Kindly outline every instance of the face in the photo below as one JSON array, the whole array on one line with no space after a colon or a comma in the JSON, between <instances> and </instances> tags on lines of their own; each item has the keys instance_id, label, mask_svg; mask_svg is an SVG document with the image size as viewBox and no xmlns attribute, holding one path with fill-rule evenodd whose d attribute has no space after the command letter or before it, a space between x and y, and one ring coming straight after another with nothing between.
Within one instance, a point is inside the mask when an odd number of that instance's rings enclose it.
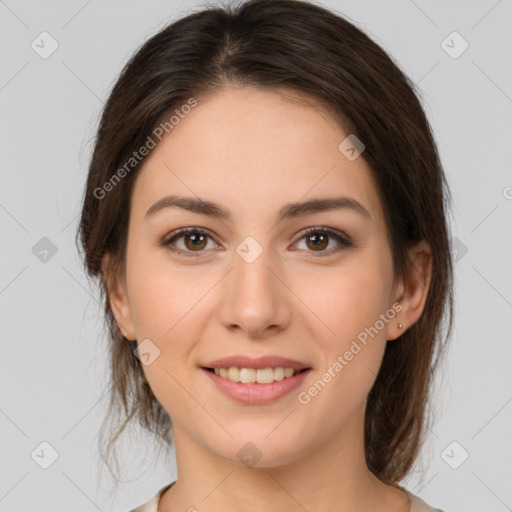
<instances>
[{"instance_id":1,"label":"face","mask_svg":"<svg viewBox=\"0 0 512 512\"><path fill-rule=\"evenodd\" d=\"M360 428L367 396L375 380L387 341L402 334L396 325L405 319L396 310L402 287L395 288L392 264L383 211L368 167L362 156L349 160L338 148L347 135L321 108L288 100L276 93L239 86L202 99L159 144L145 162L134 184L131 201L125 276L110 300L119 325L143 346L148 364L142 367L156 397L171 416L175 430L208 452L241 465L239 455L251 442L257 447L260 465L274 466L290 462L347 433L355 423ZM232 356L247 357L251 361L225 362L221 366L245 367L243 379L275 380L271 383L234 383L205 369L217 360ZM282 370L255 372L256 359L264 357L288 358L306 370L293 377L282 377ZM287 208L290 204L346 197L343 208ZM215 208L186 208L199 199L214 204L226 215L211 215ZM294 367L292 361L260 361L262 367ZM159 202L167 196L191 199L180 206ZM180 228L191 228L189 233L177 233ZM236 368L228 374L237 377Z\"/></svg>"}]
</instances>

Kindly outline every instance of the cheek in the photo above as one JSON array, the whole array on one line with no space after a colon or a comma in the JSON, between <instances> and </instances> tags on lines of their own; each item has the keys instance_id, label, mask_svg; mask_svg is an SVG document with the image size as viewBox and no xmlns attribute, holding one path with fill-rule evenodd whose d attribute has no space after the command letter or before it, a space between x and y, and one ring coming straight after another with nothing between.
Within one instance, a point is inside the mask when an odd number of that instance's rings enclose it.
<instances>
[{"instance_id":1,"label":"cheek","mask_svg":"<svg viewBox=\"0 0 512 512\"><path fill-rule=\"evenodd\" d=\"M178 271L175 266L170 263L161 250L146 250L142 247L134 247L132 252L127 259L127 281L130 298L130 303L134 325L138 335L154 339L163 344L164 340L172 338L174 333L182 325L189 322L189 315L205 293L205 288L209 280L196 278L186 272Z\"/></svg>"},{"instance_id":2,"label":"cheek","mask_svg":"<svg viewBox=\"0 0 512 512\"><path fill-rule=\"evenodd\" d=\"M306 280L303 286L304 302L316 315L308 315L309 328L323 355L322 366L319 370L321 381L318 386L320 390L325 382L328 389L316 403L328 404L343 403L352 408L363 401L373 384L378 373L387 342L386 338L387 326L392 320L391 314L385 315L388 308L387 300L392 277L389 259L381 258L368 251L356 258L352 258L337 268L331 267L322 275Z\"/></svg>"},{"instance_id":3,"label":"cheek","mask_svg":"<svg viewBox=\"0 0 512 512\"><path fill-rule=\"evenodd\" d=\"M163 258L147 252L134 250L127 262L127 278L133 322L139 341L150 339L157 348L152 345L148 346L158 354L151 363L142 367L147 380L156 398L174 419L192 417L197 414L196 406L180 383L186 382L192 371L200 371L195 368L190 368L190 353L201 336L203 328L200 320L206 316L202 309L201 299L212 285L209 279L196 279L192 276L177 271Z\"/></svg>"},{"instance_id":4,"label":"cheek","mask_svg":"<svg viewBox=\"0 0 512 512\"><path fill-rule=\"evenodd\" d=\"M386 311L389 292L389 269L371 255L363 255L354 257L338 267L329 267L322 273L316 273L309 278L303 279L295 285L306 307L315 314L310 317L318 319L312 325L316 333L326 333L321 337L334 347L342 348L345 343L376 322L380 314Z\"/></svg>"}]
</instances>

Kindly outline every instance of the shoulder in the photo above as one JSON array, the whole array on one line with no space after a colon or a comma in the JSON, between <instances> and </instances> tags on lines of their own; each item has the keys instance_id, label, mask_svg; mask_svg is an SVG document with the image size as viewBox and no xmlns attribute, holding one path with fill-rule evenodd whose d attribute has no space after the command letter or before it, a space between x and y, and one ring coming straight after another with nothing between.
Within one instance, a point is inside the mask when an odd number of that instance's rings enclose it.
<instances>
[{"instance_id":1,"label":"shoulder","mask_svg":"<svg viewBox=\"0 0 512 512\"><path fill-rule=\"evenodd\" d=\"M409 497L411 503L410 512L445 512L440 509L436 508L429 505L423 500L409 491L405 489L403 489Z\"/></svg>"},{"instance_id":2,"label":"shoulder","mask_svg":"<svg viewBox=\"0 0 512 512\"><path fill-rule=\"evenodd\" d=\"M159 490L157 494L152 497L152 498L136 508L129 511L131 512L158 512L158 504L161 498L165 491L171 487L175 483L173 482Z\"/></svg>"}]
</instances>

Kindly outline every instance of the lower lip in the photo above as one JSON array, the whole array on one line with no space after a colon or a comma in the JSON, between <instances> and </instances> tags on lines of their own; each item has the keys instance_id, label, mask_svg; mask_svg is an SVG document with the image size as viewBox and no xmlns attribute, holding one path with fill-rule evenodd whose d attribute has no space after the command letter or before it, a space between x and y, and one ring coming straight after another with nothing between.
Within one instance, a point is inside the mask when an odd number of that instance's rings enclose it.
<instances>
[{"instance_id":1,"label":"lower lip","mask_svg":"<svg viewBox=\"0 0 512 512\"><path fill-rule=\"evenodd\" d=\"M214 373L202 368L202 369L221 391L231 398L241 403L253 405L265 404L275 402L289 393L299 386L304 380L311 370L311 369L304 370L296 375L269 384L247 383L237 383L225 378L218 376Z\"/></svg>"}]
</instances>

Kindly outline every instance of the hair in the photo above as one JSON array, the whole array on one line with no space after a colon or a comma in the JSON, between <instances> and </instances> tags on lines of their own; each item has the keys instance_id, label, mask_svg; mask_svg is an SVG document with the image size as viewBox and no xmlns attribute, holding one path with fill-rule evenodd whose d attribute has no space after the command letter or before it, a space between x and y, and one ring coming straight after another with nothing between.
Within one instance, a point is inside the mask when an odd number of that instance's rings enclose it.
<instances>
[{"instance_id":1,"label":"hair","mask_svg":"<svg viewBox=\"0 0 512 512\"><path fill-rule=\"evenodd\" d=\"M422 316L397 339L387 343L381 367L367 400L365 419L365 453L368 469L382 481L394 486L410 472L422 446L431 419L429 405L435 371L447 347L452 328L453 304L453 272L446 214L450 194L434 138L413 83L385 51L365 33L342 16L305 0L251 0L197 10L171 23L141 45L122 70L103 109L90 162L77 237L88 277L99 279L108 337L111 386L109 413L101 428L108 440L100 442L100 452L111 472L118 438L130 421L137 420L137 424L168 446L172 445L171 419L152 392L135 351L137 344L122 337L110 307L106 279L100 266L105 253L111 254L114 275L123 276L131 194L135 178L142 164L138 162L109 188L108 198L98 193L131 158L160 124L191 98L200 99L231 86L248 86L296 93L325 107L347 133L354 134L366 145L361 156L369 165L384 211L396 280L414 270L406 249L425 239L432 249L432 276Z\"/></svg>"}]
</instances>

